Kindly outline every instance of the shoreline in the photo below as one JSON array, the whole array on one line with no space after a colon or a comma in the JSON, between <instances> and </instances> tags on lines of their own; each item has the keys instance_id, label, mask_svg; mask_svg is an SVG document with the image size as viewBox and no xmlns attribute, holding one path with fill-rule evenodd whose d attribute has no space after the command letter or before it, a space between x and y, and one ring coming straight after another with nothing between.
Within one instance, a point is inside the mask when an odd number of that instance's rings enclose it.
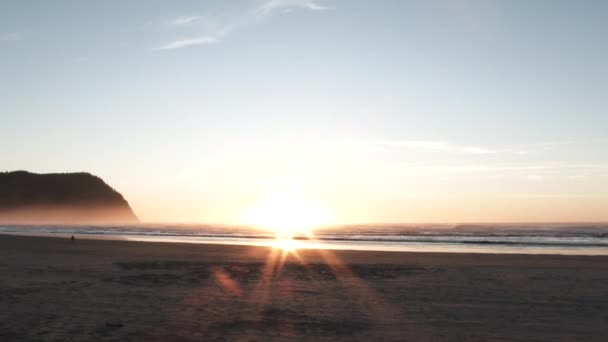
<instances>
[{"instance_id":1,"label":"shoreline","mask_svg":"<svg viewBox=\"0 0 608 342\"><path fill-rule=\"evenodd\" d=\"M337 251L342 250L378 252L419 253L477 254L524 255L558 255L581 256L608 256L608 248L602 245L548 244L487 243L462 242L454 243L419 241L421 242L365 241L350 240L346 241L324 240L308 241L295 239L291 245L300 250L317 250L321 249ZM69 238L74 235L78 240L128 241L154 243L169 243L238 246L276 247L276 240L265 238L217 237L209 237L168 235L158 236L123 234L93 234L26 232L1 232L0 236L14 236L60 238Z\"/></svg>"},{"instance_id":2,"label":"shoreline","mask_svg":"<svg viewBox=\"0 0 608 342\"><path fill-rule=\"evenodd\" d=\"M87 249L95 251L98 256L104 248L108 251L115 249L125 253L137 247L151 257L186 258L193 258L205 261L214 261L209 256L211 250L221 260L229 255L229 261L240 262L265 262L269 253L273 250L279 251L282 249L268 246L168 242L144 241L135 241L117 238L101 239L92 239L82 238L71 241L68 236L64 237L52 236L32 236L0 234L0 250L8 251L22 244L34 245L36 249L35 253L62 252L58 248L66 247L67 252L80 252L85 253ZM421 260L425 262L436 260L448 265L458 263L466 260L469 265L499 265L510 264L514 262L521 266L525 267L527 262L540 262L543 267L550 266L557 261L566 262L558 266L577 266L579 262L584 263L584 267L598 266L608 270L608 256L602 255L523 254L493 253L472 253L385 251L350 250L303 249L296 252L301 256L308 258L310 262L326 262L320 255L324 252L330 252L345 263L382 264L393 264L410 263L414 260ZM286 262L298 262L292 255L288 255Z\"/></svg>"}]
</instances>

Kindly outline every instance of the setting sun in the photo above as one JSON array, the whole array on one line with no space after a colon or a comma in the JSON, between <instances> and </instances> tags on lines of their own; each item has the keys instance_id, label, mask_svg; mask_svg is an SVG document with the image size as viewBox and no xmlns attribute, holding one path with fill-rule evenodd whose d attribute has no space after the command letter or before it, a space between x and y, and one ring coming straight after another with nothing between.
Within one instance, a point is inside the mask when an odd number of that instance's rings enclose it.
<instances>
[{"instance_id":1,"label":"setting sun","mask_svg":"<svg viewBox=\"0 0 608 342\"><path fill-rule=\"evenodd\" d=\"M276 193L261 200L249 213L247 217L247 223L263 229L271 229L275 234L277 239L286 242L281 247L289 245L289 249L293 248L293 241L290 241L297 235L311 236L313 227L327 223L327 211L317 202L296 191L282 192Z\"/></svg>"},{"instance_id":2,"label":"setting sun","mask_svg":"<svg viewBox=\"0 0 608 342\"><path fill-rule=\"evenodd\" d=\"M296 250L297 248L297 242L292 239L293 238L287 237L278 237L278 235L273 245L274 249L275 248L281 249L286 252L290 252Z\"/></svg>"}]
</instances>

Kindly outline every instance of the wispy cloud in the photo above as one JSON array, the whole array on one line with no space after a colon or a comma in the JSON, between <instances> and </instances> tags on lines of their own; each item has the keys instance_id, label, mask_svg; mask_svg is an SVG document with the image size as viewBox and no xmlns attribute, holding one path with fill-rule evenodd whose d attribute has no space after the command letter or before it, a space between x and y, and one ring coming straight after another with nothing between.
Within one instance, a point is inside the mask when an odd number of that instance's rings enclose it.
<instances>
[{"instance_id":1,"label":"wispy cloud","mask_svg":"<svg viewBox=\"0 0 608 342\"><path fill-rule=\"evenodd\" d=\"M156 49L161 50L166 50L177 49L181 48L195 45L212 44L217 42L217 38L210 36L199 36L201 37L186 38L178 40L173 41Z\"/></svg>"},{"instance_id":2,"label":"wispy cloud","mask_svg":"<svg viewBox=\"0 0 608 342\"><path fill-rule=\"evenodd\" d=\"M299 0L270 0L265 3L259 8L259 12L266 14L270 13L277 10L291 10L299 8L304 9L314 10L316 11L321 10L325 10L330 9L330 7L319 4L319 1Z\"/></svg>"},{"instance_id":3,"label":"wispy cloud","mask_svg":"<svg viewBox=\"0 0 608 342\"><path fill-rule=\"evenodd\" d=\"M187 16L183 17L180 17L176 18L171 21L171 24L179 26L180 25L187 25L195 22L201 19L201 17L199 16Z\"/></svg>"},{"instance_id":4,"label":"wispy cloud","mask_svg":"<svg viewBox=\"0 0 608 342\"><path fill-rule=\"evenodd\" d=\"M506 193L501 195L502 197L517 198L524 198L531 199L529 198L550 199L564 199L585 198L592 198L596 197L603 198L607 197L607 194L603 193L516 193L512 194Z\"/></svg>"},{"instance_id":5,"label":"wispy cloud","mask_svg":"<svg viewBox=\"0 0 608 342\"><path fill-rule=\"evenodd\" d=\"M24 39L24 37L21 33L15 32L11 32L7 33L0 33L0 41L8 42L15 41L20 41Z\"/></svg>"},{"instance_id":6,"label":"wispy cloud","mask_svg":"<svg viewBox=\"0 0 608 342\"><path fill-rule=\"evenodd\" d=\"M371 143L379 147L406 148L421 149L438 152L450 152L474 154L488 154L497 153L497 150L495 150L477 146L468 146L455 144L442 141L412 140L404 140L402 141L385 141L373 142Z\"/></svg>"},{"instance_id":7,"label":"wispy cloud","mask_svg":"<svg viewBox=\"0 0 608 342\"><path fill-rule=\"evenodd\" d=\"M552 149L557 146L568 145L574 143L569 141L557 142L548 142L498 147L490 147L474 145L467 145L438 140L388 140L384 141L361 141L357 143L366 145L372 149L378 150L399 149L411 149L426 150L430 152L456 153L478 155L505 154L523 155L538 152L546 151Z\"/></svg>"},{"instance_id":8,"label":"wispy cloud","mask_svg":"<svg viewBox=\"0 0 608 342\"><path fill-rule=\"evenodd\" d=\"M244 27L262 22L276 12L284 13L300 9L304 10L319 11L329 9L332 7L321 5L321 0L312 1L308 0L267 0L257 7L249 8L244 8L238 13L234 13L230 16L222 15L190 15L178 17L169 21L170 30L184 31L188 31L188 36L177 38L158 47L154 50L170 50L183 48L198 45L212 44L220 41L233 32Z\"/></svg>"},{"instance_id":9,"label":"wispy cloud","mask_svg":"<svg viewBox=\"0 0 608 342\"><path fill-rule=\"evenodd\" d=\"M567 177L574 172L600 173L605 174L608 172L608 164L548 162L542 163L452 163L444 164L438 163L414 164L408 163L401 165L404 172L413 172L427 175L431 173L489 173L494 174L507 172L519 175L529 180L542 180L545 176L558 174Z\"/></svg>"},{"instance_id":10,"label":"wispy cloud","mask_svg":"<svg viewBox=\"0 0 608 342\"><path fill-rule=\"evenodd\" d=\"M318 4L314 2L307 2L304 6L312 10L325 10L332 9L332 7L327 6L323 6Z\"/></svg>"}]
</instances>

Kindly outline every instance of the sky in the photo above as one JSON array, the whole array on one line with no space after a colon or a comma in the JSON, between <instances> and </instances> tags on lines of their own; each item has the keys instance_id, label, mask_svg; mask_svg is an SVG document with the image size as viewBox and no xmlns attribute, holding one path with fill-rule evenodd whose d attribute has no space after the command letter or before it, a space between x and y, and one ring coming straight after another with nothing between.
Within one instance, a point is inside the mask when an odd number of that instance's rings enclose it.
<instances>
[{"instance_id":1,"label":"sky","mask_svg":"<svg viewBox=\"0 0 608 342\"><path fill-rule=\"evenodd\" d=\"M96 174L122 193L143 221L242 223L249 209L280 192L296 192L327 210L327 223L402 222L509 222L608 221L608 1L399 1L277 0L217 1L3 1L0 5L0 170L28 170L34 172L86 171Z\"/></svg>"}]
</instances>

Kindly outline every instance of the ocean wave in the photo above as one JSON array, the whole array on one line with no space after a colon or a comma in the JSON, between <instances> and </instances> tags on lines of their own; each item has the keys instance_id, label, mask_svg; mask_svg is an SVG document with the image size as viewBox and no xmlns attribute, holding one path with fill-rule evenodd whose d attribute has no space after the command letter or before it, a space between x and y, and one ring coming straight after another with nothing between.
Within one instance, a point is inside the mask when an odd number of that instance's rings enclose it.
<instances>
[{"instance_id":1,"label":"ocean wave","mask_svg":"<svg viewBox=\"0 0 608 342\"><path fill-rule=\"evenodd\" d=\"M608 224L526 224L442 225L434 225L377 225L333 226L319 228L313 238L303 235L297 235L293 238L300 241L311 240L322 242L347 242L357 243L362 242L404 244L448 244L509 246L560 247L608 247ZM12 233L57 234L99 236L129 236L174 238L264 240L276 238L274 233L246 226L210 225L185 225L155 224L153 225L105 226L65 226L49 225L43 226L21 225L8 225L0 226L0 233L8 234Z\"/></svg>"}]
</instances>

